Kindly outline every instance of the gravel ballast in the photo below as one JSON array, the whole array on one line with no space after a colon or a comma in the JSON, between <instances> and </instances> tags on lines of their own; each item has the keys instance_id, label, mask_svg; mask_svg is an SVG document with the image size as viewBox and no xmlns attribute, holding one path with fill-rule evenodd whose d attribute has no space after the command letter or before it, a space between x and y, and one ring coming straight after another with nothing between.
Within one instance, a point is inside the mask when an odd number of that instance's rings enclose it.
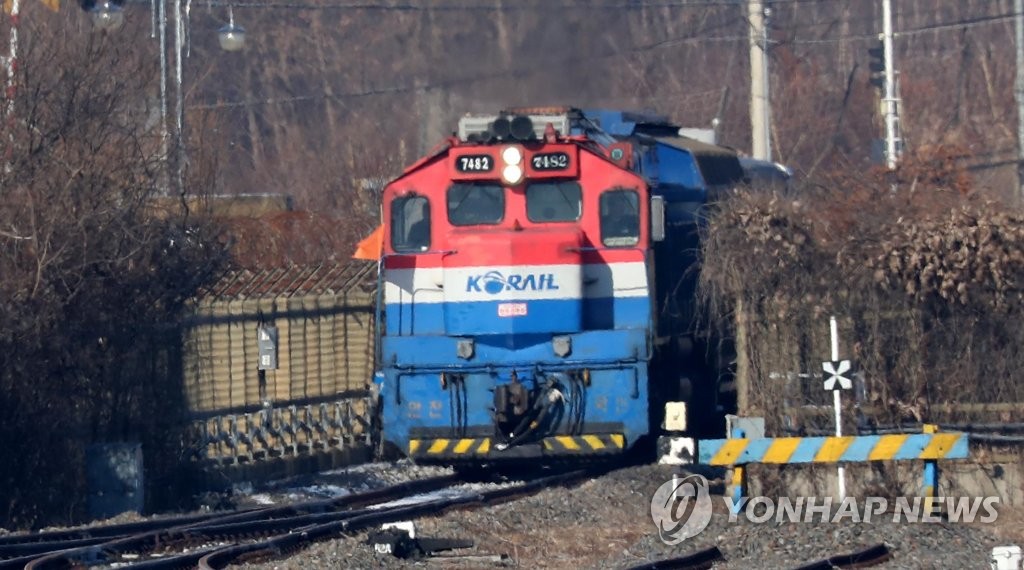
<instances>
[{"instance_id":1,"label":"gravel ballast","mask_svg":"<svg viewBox=\"0 0 1024 570\"><path fill-rule=\"evenodd\" d=\"M625 468L568 489L552 488L530 497L472 511L455 511L417 521L418 537L474 539L476 546L456 553L480 557L508 557L500 563L488 558L403 560L377 553L366 542L366 533L312 545L282 559L250 564L246 568L265 570L320 568L482 568L506 566L526 568L624 568L661 559L678 557L717 544L726 559L714 568L792 568L801 564L883 543L891 547L894 557L876 568L988 568L992 547L1014 543L995 534L997 530L1007 531L1006 524L1021 525L1015 512L1000 513L1000 519L993 524L921 523L892 522L892 514L875 517L869 522L819 522L769 522L755 525L741 517L731 522L721 496L712 496L715 512L706 530L676 546L666 546L659 538L649 510L654 491L671 476L671 471L662 465ZM404 465L381 465L380 469L400 471Z\"/></svg>"}]
</instances>

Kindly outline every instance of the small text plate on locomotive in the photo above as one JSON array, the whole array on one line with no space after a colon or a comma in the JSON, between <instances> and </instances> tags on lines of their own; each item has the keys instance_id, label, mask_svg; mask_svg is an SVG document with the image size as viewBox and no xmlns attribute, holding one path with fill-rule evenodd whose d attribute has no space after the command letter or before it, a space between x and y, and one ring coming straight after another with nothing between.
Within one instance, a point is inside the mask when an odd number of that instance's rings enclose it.
<instances>
[{"instance_id":1,"label":"small text plate on locomotive","mask_svg":"<svg viewBox=\"0 0 1024 570\"><path fill-rule=\"evenodd\" d=\"M527 303L502 303L498 305L498 317L506 317L527 316Z\"/></svg>"}]
</instances>

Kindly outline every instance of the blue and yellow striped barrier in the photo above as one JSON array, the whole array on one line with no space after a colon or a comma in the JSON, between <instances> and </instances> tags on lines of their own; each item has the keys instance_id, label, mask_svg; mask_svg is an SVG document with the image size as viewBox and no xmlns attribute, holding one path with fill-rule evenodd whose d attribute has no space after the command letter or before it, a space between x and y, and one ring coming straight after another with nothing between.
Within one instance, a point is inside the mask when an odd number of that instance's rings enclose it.
<instances>
[{"instance_id":1,"label":"blue and yellow striped barrier","mask_svg":"<svg viewBox=\"0 0 1024 570\"><path fill-rule=\"evenodd\" d=\"M930 513L938 505L936 501L939 484L939 471L937 461L941 459L963 459L969 457L968 434L959 432L939 433L937 425L925 424L921 434L907 434L819 437L751 438L736 437L729 439L697 440L697 462L701 464L733 467L730 496L734 499L733 512L740 512L742 499L747 493L747 475L745 466L749 464L790 464L860 462L898 460L923 460L924 464L922 494L925 498L925 507ZM737 430L734 435L742 435L743 431Z\"/></svg>"},{"instance_id":2,"label":"blue and yellow striped barrier","mask_svg":"<svg viewBox=\"0 0 1024 570\"><path fill-rule=\"evenodd\" d=\"M862 436L822 437L794 437L776 438L699 440L698 445L698 462L707 465L730 466L754 463L773 464L856 462L891 460L924 460L959 459L968 457L968 438L966 433L924 433Z\"/></svg>"}]
</instances>

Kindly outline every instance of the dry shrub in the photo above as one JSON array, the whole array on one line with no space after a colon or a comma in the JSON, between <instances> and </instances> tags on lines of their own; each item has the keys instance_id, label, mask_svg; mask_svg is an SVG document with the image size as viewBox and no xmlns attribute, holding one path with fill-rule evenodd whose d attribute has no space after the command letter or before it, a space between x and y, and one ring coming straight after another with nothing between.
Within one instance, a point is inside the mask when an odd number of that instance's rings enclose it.
<instances>
[{"instance_id":1,"label":"dry shrub","mask_svg":"<svg viewBox=\"0 0 1024 570\"><path fill-rule=\"evenodd\" d=\"M731 328L739 321L748 329L746 352L750 360L750 408L740 413L767 416L771 432L831 429L831 396L821 388L821 362L830 359L829 315L839 318L841 358L855 358L863 374L865 385L854 393L859 421L889 425L910 422L984 419L977 408L946 409L942 404L1024 402L1024 391L1013 378L1024 364L1021 298L1024 272L1024 214L971 193L968 179L956 162L964 154L952 147L937 147L911 157L894 173L835 174L826 184L800 191L797 199L750 190L738 191L717 205L705 232L701 290L719 326Z\"/></svg>"},{"instance_id":2,"label":"dry shrub","mask_svg":"<svg viewBox=\"0 0 1024 570\"><path fill-rule=\"evenodd\" d=\"M181 343L174 325L187 299L213 274L222 258L211 224L174 214L153 219L150 201L166 180L159 125L153 120L157 75L153 59L135 48L144 44L145 24L126 28L118 39L89 32L88 26L74 27L74 19L87 17L74 9L50 16L35 4L33 16L22 21L22 53L14 80L13 101L0 100L4 166L0 168L0 275L0 417L0 445L11 460L0 464L0 526L23 527L79 521L85 516L84 451L89 444L126 441L142 443L150 496L158 498L181 481L177 474L185 422L180 379Z\"/></svg>"}]
</instances>

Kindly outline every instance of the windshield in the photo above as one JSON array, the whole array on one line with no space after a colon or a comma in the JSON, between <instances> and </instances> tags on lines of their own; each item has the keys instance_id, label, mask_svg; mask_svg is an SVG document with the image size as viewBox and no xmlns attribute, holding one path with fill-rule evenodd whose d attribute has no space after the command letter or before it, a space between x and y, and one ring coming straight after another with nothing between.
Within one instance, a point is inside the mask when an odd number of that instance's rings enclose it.
<instances>
[{"instance_id":1,"label":"windshield","mask_svg":"<svg viewBox=\"0 0 1024 570\"><path fill-rule=\"evenodd\" d=\"M528 219L533 222L565 222L579 220L581 213L581 189L579 184L573 181L530 183L526 189L526 203Z\"/></svg>"},{"instance_id":2,"label":"windshield","mask_svg":"<svg viewBox=\"0 0 1024 570\"><path fill-rule=\"evenodd\" d=\"M456 183L449 188L447 194L447 209L449 221L452 225L459 226L483 224L497 224L503 219L505 206L504 190L500 185L488 184Z\"/></svg>"}]
</instances>

